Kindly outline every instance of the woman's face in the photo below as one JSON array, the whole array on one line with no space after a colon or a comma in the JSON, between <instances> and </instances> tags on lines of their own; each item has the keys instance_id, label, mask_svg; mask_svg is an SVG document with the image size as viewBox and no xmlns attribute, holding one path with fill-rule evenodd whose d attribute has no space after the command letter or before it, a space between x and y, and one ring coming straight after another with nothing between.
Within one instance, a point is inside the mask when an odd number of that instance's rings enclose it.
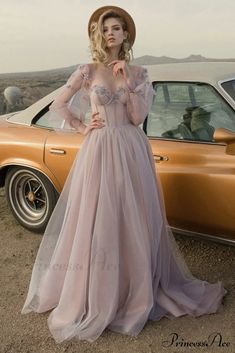
<instances>
[{"instance_id":1,"label":"woman's face","mask_svg":"<svg viewBox=\"0 0 235 353\"><path fill-rule=\"evenodd\" d=\"M109 18L105 20L103 24L103 30L104 36L106 40L106 44L108 48L116 47L117 46L121 46L121 43L122 45L124 39L126 38L127 32L123 30L122 26L118 19L114 18Z\"/></svg>"}]
</instances>

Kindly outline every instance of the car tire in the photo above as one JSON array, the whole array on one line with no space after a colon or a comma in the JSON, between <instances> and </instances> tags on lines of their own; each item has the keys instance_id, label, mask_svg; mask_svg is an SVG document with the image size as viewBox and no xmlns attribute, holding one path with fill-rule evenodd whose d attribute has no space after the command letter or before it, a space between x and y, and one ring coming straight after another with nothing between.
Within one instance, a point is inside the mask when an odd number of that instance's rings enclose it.
<instances>
[{"instance_id":1,"label":"car tire","mask_svg":"<svg viewBox=\"0 0 235 353\"><path fill-rule=\"evenodd\" d=\"M25 167L13 167L8 170L5 181L5 192L8 203L14 216L19 223L26 228L36 233L42 233L45 229L54 208L58 199L59 195L52 184L47 177L40 172L36 170Z\"/></svg>"}]
</instances>

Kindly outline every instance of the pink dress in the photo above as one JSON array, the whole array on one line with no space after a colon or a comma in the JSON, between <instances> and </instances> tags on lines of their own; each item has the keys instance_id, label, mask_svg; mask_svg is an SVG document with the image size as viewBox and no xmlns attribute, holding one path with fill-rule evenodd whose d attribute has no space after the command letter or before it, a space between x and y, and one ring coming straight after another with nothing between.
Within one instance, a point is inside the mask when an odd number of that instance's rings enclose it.
<instances>
[{"instance_id":1,"label":"pink dress","mask_svg":"<svg viewBox=\"0 0 235 353\"><path fill-rule=\"evenodd\" d=\"M21 313L25 314L33 311L39 313L51 310L47 320L50 331L57 343L74 337L92 342L98 338L106 328L117 332L137 336L148 320L159 320L164 316L172 319L186 314L196 316L217 312L222 305L222 298L227 292L220 281L212 284L196 278L190 273L167 222L160 181L155 169L155 164L148 138L138 125L143 122L150 109L153 97L153 89L146 70L140 67L135 68L135 86L130 90L128 85L120 87L113 93L104 85L105 81L96 83L90 76L90 64L79 66L69 79L50 109L69 124L71 120L71 111L77 107L73 102L80 102L77 116L84 120L84 108L89 97L92 111L99 111L106 124L102 129L94 129L87 134L75 159L61 194L43 236L34 265L27 297Z\"/></svg>"}]
</instances>

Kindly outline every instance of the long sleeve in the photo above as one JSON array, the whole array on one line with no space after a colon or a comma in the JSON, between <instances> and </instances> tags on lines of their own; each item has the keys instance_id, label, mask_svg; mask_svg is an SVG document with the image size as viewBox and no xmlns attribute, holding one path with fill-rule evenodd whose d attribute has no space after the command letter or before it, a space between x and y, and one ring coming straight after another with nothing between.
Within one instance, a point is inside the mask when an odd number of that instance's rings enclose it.
<instances>
[{"instance_id":1,"label":"long sleeve","mask_svg":"<svg viewBox=\"0 0 235 353\"><path fill-rule=\"evenodd\" d=\"M51 117L51 121L54 119L56 121L56 125L60 129L66 129L66 127L73 127L77 132L83 133L86 126L84 124L85 114L88 109L90 103L90 99L88 94L86 88L89 82L89 67L86 63L85 65L79 65L77 69L71 75L64 86L62 87L61 91L50 106L49 109Z\"/></svg>"},{"instance_id":2,"label":"long sleeve","mask_svg":"<svg viewBox=\"0 0 235 353\"><path fill-rule=\"evenodd\" d=\"M138 125L143 123L150 110L153 101L154 91L146 69L138 66L133 78L132 82L126 82L129 89L129 99L127 103L127 107L129 118L134 125Z\"/></svg>"}]
</instances>

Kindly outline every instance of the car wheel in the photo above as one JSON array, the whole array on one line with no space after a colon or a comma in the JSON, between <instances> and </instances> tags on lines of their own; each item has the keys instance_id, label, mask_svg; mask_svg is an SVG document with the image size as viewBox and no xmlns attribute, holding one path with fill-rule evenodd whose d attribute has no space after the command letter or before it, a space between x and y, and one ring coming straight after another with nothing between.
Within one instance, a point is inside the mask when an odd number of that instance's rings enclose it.
<instances>
[{"instance_id":1,"label":"car wheel","mask_svg":"<svg viewBox=\"0 0 235 353\"><path fill-rule=\"evenodd\" d=\"M5 189L6 197L13 214L19 223L29 230L39 233L42 233L45 229L54 208L58 199L59 195L52 184L47 178L47 177L38 171L24 167L13 167L7 172L5 183Z\"/></svg>"}]
</instances>

